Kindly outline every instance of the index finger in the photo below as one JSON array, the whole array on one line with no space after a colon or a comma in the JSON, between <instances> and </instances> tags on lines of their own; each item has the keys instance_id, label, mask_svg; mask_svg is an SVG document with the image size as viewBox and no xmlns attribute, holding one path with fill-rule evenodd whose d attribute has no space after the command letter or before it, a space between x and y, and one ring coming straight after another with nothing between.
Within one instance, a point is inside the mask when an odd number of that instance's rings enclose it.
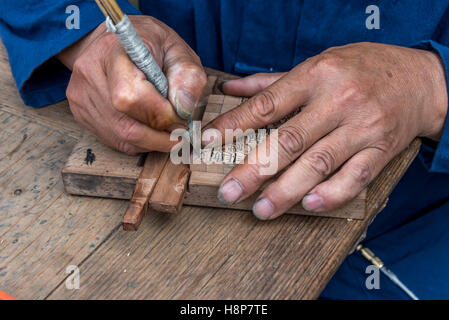
<instances>
[{"instance_id":1,"label":"index finger","mask_svg":"<svg viewBox=\"0 0 449 320\"><path fill-rule=\"evenodd\" d=\"M110 65L106 66L105 71L108 78L108 83L113 107L118 111L127 115L134 119L155 129L160 130L166 129L174 123L183 123L184 121L178 117L170 102L162 96L152 84L146 80L145 76L129 59L123 50L110 58Z\"/></svg>"},{"instance_id":2,"label":"index finger","mask_svg":"<svg viewBox=\"0 0 449 320\"><path fill-rule=\"evenodd\" d=\"M257 129L280 120L298 108L306 104L310 96L310 85L306 80L306 76L302 77L299 69L295 72L289 73L285 75L264 90L260 92L236 108L220 116L207 125L204 131L212 128L211 132L219 132L224 138L226 129L231 129L233 130L240 129L244 131L248 129ZM218 143L215 139L221 135L216 134L210 135L208 141L202 141L203 144Z\"/></svg>"}]
</instances>

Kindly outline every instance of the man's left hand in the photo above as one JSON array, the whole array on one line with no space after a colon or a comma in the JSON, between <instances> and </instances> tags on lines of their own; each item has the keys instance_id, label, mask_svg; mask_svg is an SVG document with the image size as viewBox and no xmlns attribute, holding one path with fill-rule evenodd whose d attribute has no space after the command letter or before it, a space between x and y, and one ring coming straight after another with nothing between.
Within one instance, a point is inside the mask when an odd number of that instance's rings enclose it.
<instances>
[{"instance_id":1,"label":"man's left hand","mask_svg":"<svg viewBox=\"0 0 449 320\"><path fill-rule=\"evenodd\" d=\"M318 212L335 209L354 198L373 180L392 158L405 148L417 136L438 140L443 130L448 105L447 88L444 69L438 55L429 51L372 43L358 43L329 49L318 55L307 60L285 74L259 74L225 83L223 89L226 94L253 97L240 106L213 121L206 129L218 129L224 138L226 129L258 129L281 119L302 106L302 111L278 128L278 171L292 165L264 189L253 208L254 214L261 219L274 219L300 201L306 210ZM259 169L263 164L251 164L247 161L232 170L225 178L220 188L219 197L228 204L239 202L256 192L264 182L275 175L263 175ZM202 143L209 144L214 140L214 130L208 130L209 140Z\"/></svg>"}]
</instances>

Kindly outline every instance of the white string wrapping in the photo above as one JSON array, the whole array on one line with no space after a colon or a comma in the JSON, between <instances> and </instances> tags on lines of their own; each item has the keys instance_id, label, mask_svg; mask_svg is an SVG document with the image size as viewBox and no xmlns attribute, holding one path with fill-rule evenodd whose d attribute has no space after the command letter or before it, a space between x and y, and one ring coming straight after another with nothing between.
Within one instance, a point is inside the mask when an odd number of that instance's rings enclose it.
<instances>
[{"instance_id":1,"label":"white string wrapping","mask_svg":"<svg viewBox=\"0 0 449 320\"><path fill-rule=\"evenodd\" d=\"M166 98L168 97L168 82L161 69L140 37L137 33L129 18L125 15L123 19L116 25L114 25L111 19L107 16L106 23L107 30L116 34L125 50L134 63L145 75L148 81L152 83L159 92Z\"/></svg>"}]
</instances>

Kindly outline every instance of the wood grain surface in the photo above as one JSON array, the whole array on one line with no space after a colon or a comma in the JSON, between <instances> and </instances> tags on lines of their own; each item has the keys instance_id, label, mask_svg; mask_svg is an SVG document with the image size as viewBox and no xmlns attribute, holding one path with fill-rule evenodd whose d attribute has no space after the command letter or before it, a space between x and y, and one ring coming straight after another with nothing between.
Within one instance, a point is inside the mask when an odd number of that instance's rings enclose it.
<instances>
[{"instance_id":1,"label":"wood grain surface","mask_svg":"<svg viewBox=\"0 0 449 320\"><path fill-rule=\"evenodd\" d=\"M180 214L170 215L149 210L137 232L129 233L121 229L121 218L129 201L73 196L64 192L60 171L81 134L81 127L73 120L66 102L40 109L32 109L23 105L13 81L4 49L0 48L0 290L20 299L113 299L178 298L305 299L316 298L365 231L370 221L382 206L389 193L416 153L417 145L412 146L382 172L389 177L368 188L368 218L362 221L300 216L285 216L270 222L257 221L252 215L242 211L185 206ZM69 290L64 283L69 276L66 272L68 266L77 266L80 271L80 290Z\"/></svg>"}]
</instances>

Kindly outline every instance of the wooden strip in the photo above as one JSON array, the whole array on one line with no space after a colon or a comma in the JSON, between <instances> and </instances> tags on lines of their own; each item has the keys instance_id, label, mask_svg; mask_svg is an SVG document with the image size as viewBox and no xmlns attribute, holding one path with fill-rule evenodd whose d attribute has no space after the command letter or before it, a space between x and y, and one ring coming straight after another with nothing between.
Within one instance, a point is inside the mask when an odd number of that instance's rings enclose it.
<instances>
[{"instance_id":1,"label":"wooden strip","mask_svg":"<svg viewBox=\"0 0 449 320\"><path fill-rule=\"evenodd\" d=\"M147 155L147 156L142 170L135 187L134 192L128 207L123 217L122 222L123 229L127 231L136 231L138 228L148 208L148 201L154 189L168 158L168 153L152 152Z\"/></svg>"},{"instance_id":2,"label":"wooden strip","mask_svg":"<svg viewBox=\"0 0 449 320\"><path fill-rule=\"evenodd\" d=\"M421 138L415 138L409 146L398 155L388 164L368 187L367 196L367 216L373 219L378 212L381 211L386 204L389 196L408 168L419 152L421 145Z\"/></svg>"},{"instance_id":3,"label":"wooden strip","mask_svg":"<svg viewBox=\"0 0 449 320\"><path fill-rule=\"evenodd\" d=\"M185 164L180 164L176 165L169 159L166 164L153 192L150 198L149 204L151 208L157 211L169 213L177 213L181 210L188 183L190 172L189 166Z\"/></svg>"}]
</instances>

